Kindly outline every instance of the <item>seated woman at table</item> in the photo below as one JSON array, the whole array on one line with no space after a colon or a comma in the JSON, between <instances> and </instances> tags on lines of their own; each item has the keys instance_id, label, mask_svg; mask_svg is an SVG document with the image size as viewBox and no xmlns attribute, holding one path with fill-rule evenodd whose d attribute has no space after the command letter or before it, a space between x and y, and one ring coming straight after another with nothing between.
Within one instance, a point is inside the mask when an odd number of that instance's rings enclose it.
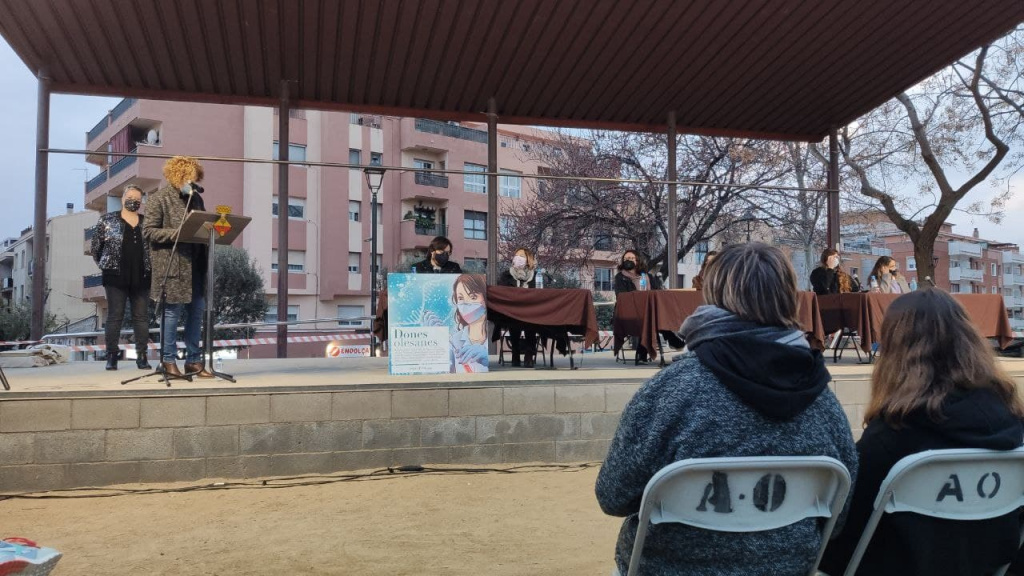
<instances>
[{"instance_id":1,"label":"seated woman at table","mask_svg":"<svg viewBox=\"0 0 1024 576\"><path fill-rule=\"evenodd\" d=\"M532 251L525 247L520 247L515 251L511 267L502 274L498 281L498 285L526 288L536 288L536 260ZM515 367L524 366L528 368L534 367L537 347L537 332L525 329L520 326L508 326L512 355L511 365ZM524 344L525 346L525 361L521 363L521 359Z\"/></svg>"},{"instance_id":2,"label":"seated woman at table","mask_svg":"<svg viewBox=\"0 0 1024 576\"><path fill-rule=\"evenodd\" d=\"M644 290L657 290L661 288L661 284L657 277L649 274L646 261L636 250L627 250L622 256L617 273L614 278L613 289L616 294Z\"/></svg>"},{"instance_id":3,"label":"seated woman at table","mask_svg":"<svg viewBox=\"0 0 1024 576\"><path fill-rule=\"evenodd\" d=\"M864 416L866 428L857 445L860 464L846 525L841 534L829 544L820 569L835 576L843 573L870 516L881 484L895 463L907 456L927 450L958 448L1013 450L1024 443L1024 404L1017 395L1014 380L1000 368L989 345L972 324L964 308L946 292L936 289L924 289L901 296L889 307L882 324L880 341L887 354L878 357L871 379L871 397ZM856 574L860 575L987 575L1013 559L1019 546L1021 519L1019 511L995 519L960 522L925 517L909 513L883 514ZM977 478L963 479L963 491L976 489Z\"/></svg>"},{"instance_id":4,"label":"seated woman at table","mask_svg":"<svg viewBox=\"0 0 1024 576\"><path fill-rule=\"evenodd\" d=\"M810 276L813 291L818 295L826 295L861 291L859 280L845 272L840 265L840 255L836 249L828 248L823 251L820 259L821 265L813 270Z\"/></svg>"},{"instance_id":5,"label":"seated woman at table","mask_svg":"<svg viewBox=\"0 0 1024 576\"><path fill-rule=\"evenodd\" d=\"M797 323L798 299L796 273L782 251L759 242L726 247L707 269L702 293L709 305L701 306L681 326L689 351L642 385L626 406L596 482L596 496L604 513L624 517L614 557L620 573L626 575L638 525L639 506L649 479L666 465L689 458L762 456L766 455L827 456L840 460L855 476L857 467L855 444L844 411L828 385L830 378L821 353L811 349ZM650 525L640 566L641 574L807 574L821 544L820 519L809 518L783 528L749 533L724 533L678 524ZM723 490L714 492L715 509L738 506L743 496Z\"/></svg>"},{"instance_id":6,"label":"seated woman at table","mask_svg":"<svg viewBox=\"0 0 1024 576\"><path fill-rule=\"evenodd\" d=\"M703 286L703 280L705 272L707 268L717 255L717 251L712 250L706 253L705 258L697 275L692 280L692 288L698 291L701 291Z\"/></svg>"},{"instance_id":7,"label":"seated woman at table","mask_svg":"<svg viewBox=\"0 0 1024 576\"><path fill-rule=\"evenodd\" d=\"M911 291L910 287L905 278L899 275L896 260L889 256L882 256L876 262L869 277L874 277L878 283L878 292L885 294L904 294Z\"/></svg>"},{"instance_id":8,"label":"seated woman at table","mask_svg":"<svg viewBox=\"0 0 1024 576\"><path fill-rule=\"evenodd\" d=\"M453 249L452 244L445 236L437 236L431 242L428 247L428 254L427 258L413 265L413 272L418 273L431 273L462 274L461 266L456 262L450 260Z\"/></svg>"},{"instance_id":9,"label":"seated woman at table","mask_svg":"<svg viewBox=\"0 0 1024 576\"><path fill-rule=\"evenodd\" d=\"M461 373L486 372L488 365L488 350L486 330L486 283L481 275L460 274L453 284L452 302L455 306L456 331L450 336L452 372Z\"/></svg>"}]
</instances>

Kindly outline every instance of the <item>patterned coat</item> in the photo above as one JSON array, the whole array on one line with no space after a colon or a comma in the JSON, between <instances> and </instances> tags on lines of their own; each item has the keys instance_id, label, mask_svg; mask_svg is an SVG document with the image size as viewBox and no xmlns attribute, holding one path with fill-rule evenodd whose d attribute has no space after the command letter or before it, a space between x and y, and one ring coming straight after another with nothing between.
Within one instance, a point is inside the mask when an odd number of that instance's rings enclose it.
<instances>
[{"instance_id":1,"label":"patterned coat","mask_svg":"<svg viewBox=\"0 0 1024 576\"><path fill-rule=\"evenodd\" d=\"M91 254L100 269L106 272L118 273L120 269L124 228L125 223L121 217L120 211L112 211L101 216L95 228L91 243ZM144 268L146 276L150 275L151 268L150 251L148 243L143 243L144 253ZM145 221L144 215L139 215L139 225L143 225Z\"/></svg>"},{"instance_id":2,"label":"patterned coat","mask_svg":"<svg viewBox=\"0 0 1024 576\"><path fill-rule=\"evenodd\" d=\"M206 274L206 251L204 245L185 243L179 243L172 262L171 252L178 226L184 216L185 202L176 188L168 185L154 193L148 198L146 206L146 217L143 227L143 235L151 245L152 278L153 284L150 296L157 302L160 298L160 287L169 264L170 271L167 277L166 296L168 304L183 304L192 302L192 282L193 272ZM206 209L202 198L199 194L193 194L190 205L190 211Z\"/></svg>"}]
</instances>

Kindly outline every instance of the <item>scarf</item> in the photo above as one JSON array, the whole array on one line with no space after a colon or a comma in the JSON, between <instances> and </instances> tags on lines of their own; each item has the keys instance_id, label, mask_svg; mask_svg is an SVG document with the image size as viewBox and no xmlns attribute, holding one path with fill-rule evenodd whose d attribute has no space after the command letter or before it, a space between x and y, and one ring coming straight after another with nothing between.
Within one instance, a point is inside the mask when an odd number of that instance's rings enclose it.
<instances>
[{"instance_id":1,"label":"scarf","mask_svg":"<svg viewBox=\"0 0 1024 576\"><path fill-rule=\"evenodd\" d=\"M517 287L522 287L527 286L530 281L534 278L535 270L531 268L517 268L513 266L508 269L511 275L517 282Z\"/></svg>"},{"instance_id":2,"label":"scarf","mask_svg":"<svg viewBox=\"0 0 1024 576\"><path fill-rule=\"evenodd\" d=\"M634 271L622 269L621 272L623 276L630 280L633 284L636 290L641 290L640 281L641 275Z\"/></svg>"}]
</instances>

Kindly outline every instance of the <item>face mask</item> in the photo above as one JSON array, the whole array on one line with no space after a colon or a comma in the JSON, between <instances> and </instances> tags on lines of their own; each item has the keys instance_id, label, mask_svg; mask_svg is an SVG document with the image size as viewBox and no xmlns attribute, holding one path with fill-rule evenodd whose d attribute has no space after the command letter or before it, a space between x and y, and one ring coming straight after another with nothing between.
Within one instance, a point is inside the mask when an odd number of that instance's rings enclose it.
<instances>
[{"instance_id":1,"label":"face mask","mask_svg":"<svg viewBox=\"0 0 1024 576\"><path fill-rule=\"evenodd\" d=\"M449 260L449 253L443 252L438 254L434 254L433 258L436 263L441 266L445 265Z\"/></svg>"},{"instance_id":2,"label":"face mask","mask_svg":"<svg viewBox=\"0 0 1024 576\"><path fill-rule=\"evenodd\" d=\"M123 207L130 212L134 212L138 211L141 207L141 200L128 199L123 202Z\"/></svg>"},{"instance_id":3,"label":"face mask","mask_svg":"<svg viewBox=\"0 0 1024 576\"><path fill-rule=\"evenodd\" d=\"M634 270L636 266L635 262L631 261L625 261L623 264L623 269L624 269L628 271Z\"/></svg>"},{"instance_id":4,"label":"face mask","mask_svg":"<svg viewBox=\"0 0 1024 576\"><path fill-rule=\"evenodd\" d=\"M486 314L486 309L482 303L474 302L463 302L457 304L458 311L462 318L467 324L471 324L481 319Z\"/></svg>"},{"instance_id":5,"label":"face mask","mask_svg":"<svg viewBox=\"0 0 1024 576\"><path fill-rule=\"evenodd\" d=\"M839 263L839 259L836 257L830 257L828 260L828 266L831 268L835 268L837 267Z\"/></svg>"},{"instance_id":6,"label":"face mask","mask_svg":"<svg viewBox=\"0 0 1024 576\"><path fill-rule=\"evenodd\" d=\"M517 256L519 255L513 257L513 267L520 268L524 268L527 263L527 258L523 256Z\"/></svg>"}]
</instances>

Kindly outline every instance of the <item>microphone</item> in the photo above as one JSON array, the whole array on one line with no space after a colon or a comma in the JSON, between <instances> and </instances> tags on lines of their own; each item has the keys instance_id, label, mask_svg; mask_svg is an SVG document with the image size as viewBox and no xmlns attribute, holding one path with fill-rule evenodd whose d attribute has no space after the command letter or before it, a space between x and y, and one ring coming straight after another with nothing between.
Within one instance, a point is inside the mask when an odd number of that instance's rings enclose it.
<instances>
[{"instance_id":1,"label":"microphone","mask_svg":"<svg viewBox=\"0 0 1024 576\"><path fill-rule=\"evenodd\" d=\"M197 183L193 182L189 182L189 186L190 190L189 194L196 193L203 194L205 190L202 186Z\"/></svg>"},{"instance_id":2,"label":"microphone","mask_svg":"<svg viewBox=\"0 0 1024 576\"><path fill-rule=\"evenodd\" d=\"M930 276L927 276L926 275L925 280L932 288L936 287L936 285Z\"/></svg>"}]
</instances>

